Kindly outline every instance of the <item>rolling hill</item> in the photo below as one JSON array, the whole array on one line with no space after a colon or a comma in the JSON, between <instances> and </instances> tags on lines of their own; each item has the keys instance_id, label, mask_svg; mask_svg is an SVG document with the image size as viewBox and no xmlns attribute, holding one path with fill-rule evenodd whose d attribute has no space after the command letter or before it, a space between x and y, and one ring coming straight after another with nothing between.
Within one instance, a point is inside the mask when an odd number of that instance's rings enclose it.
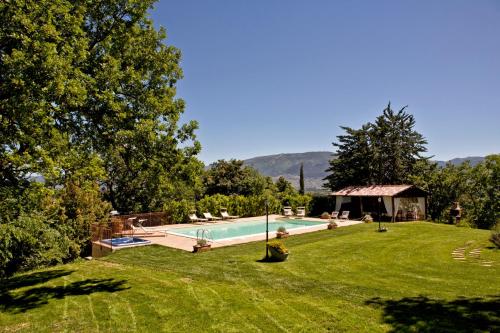
<instances>
[{"instance_id":1,"label":"rolling hill","mask_svg":"<svg viewBox=\"0 0 500 333\"><path fill-rule=\"evenodd\" d=\"M299 173L301 162L304 166L305 187L307 191L325 191L322 187L324 182L323 180L327 175L326 170L329 166L329 160L333 158L333 152L323 151L317 152L293 153L287 153L272 155L260 156L244 160L245 164L253 167L263 174L271 177L275 180L282 176L292 183L297 189L299 185ZM447 161L436 161L439 166L444 166L448 161L457 166L468 159L473 166L480 163L485 157L472 156L474 157L457 158Z\"/></svg>"}]
</instances>

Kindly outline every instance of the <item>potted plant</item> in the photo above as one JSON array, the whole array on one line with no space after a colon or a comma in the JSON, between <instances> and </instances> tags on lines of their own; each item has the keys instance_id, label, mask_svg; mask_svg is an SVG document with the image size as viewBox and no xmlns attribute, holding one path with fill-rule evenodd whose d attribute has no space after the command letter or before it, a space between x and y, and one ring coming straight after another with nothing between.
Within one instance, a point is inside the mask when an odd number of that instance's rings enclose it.
<instances>
[{"instance_id":1,"label":"potted plant","mask_svg":"<svg viewBox=\"0 0 500 333\"><path fill-rule=\"evenodd\" d=\"M285 227L283 226L281 226L277 229L276 236L279 239L283 238L287 238L289 236L289 232L287 232Z\"/></svg>"},{"instance_id":2,"label":"potted plant","mask_svg":"<svg viewBox=\"0 0 500 333\"><path fill-rule=\"evenodd\" d=\"M332 220L331 219L328 225L328 228L329 230L334 229L336 229L338 226L336 222Z\"/></svg>"},{"instance_id":3,"label":"potted plant","mask_svg":"<svg viewBox=\"0 0 500 333\"><path fill-rule=\"evenodd\" d=\"M197 243L193 246L193 251L194 253L203 252L209 251L211 248L211 244L209 244L207 240L203 238L199 239L197 239Z\"/></svg>"},{"instance_id":4,"label":"potted plant","mask_svg":"<svg viewBox=\"0 0 500 333\"><path fill-rule=\"evenodd\" d=\"M271 254L271 259L274 261L284 261L288 258L289 254L289 252L281 241L275 240L267 243L268 247L268 248Z\"/></svg>"}]
</instances>

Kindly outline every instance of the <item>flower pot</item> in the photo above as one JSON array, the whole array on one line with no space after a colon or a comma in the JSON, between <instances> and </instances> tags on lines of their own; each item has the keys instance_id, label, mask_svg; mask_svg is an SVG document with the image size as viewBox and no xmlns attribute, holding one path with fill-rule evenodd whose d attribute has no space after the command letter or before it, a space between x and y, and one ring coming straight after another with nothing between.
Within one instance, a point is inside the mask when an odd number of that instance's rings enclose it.
<instances>
[{"instance_id":1,"label":"flower pot","mask_svg":"<svg viewBox=\"0 0 500 333\"><path fill-rule=\"evenodd\" d=\"M338 226L334 224L328 224L328 229L331 230L332 229L336 229Z\"/></svg>"},{"instance_id":2,"label":"flower pot","mask_svg":"<svg viewBox=\"0 0 500 333\"><path fill-rule=\"evenodd\" d=\"M199 245L197 244L193 246L193 251L194 253L205 252L209 251L211 249L211 245L209 244L203 245Z\"/></svg>"},{"instance_id":3,"label":"flower pot","mask_svg":"<svg viewBox=\"0 0 500 333\"><path fill-rule=\"evenodd\" d=\"M288 258L289 254L289 252L285 253L282 253L278 251L272 247L269 247L269 250L271 254L271 258L276 261L284 261Z\"/></svg>"},{"instance_id":4,"label":"flower pot","mask_svg":"<svg viewBox=\"0 0 500 333\"><path fill-rule=\"evenodd\" d=\"M283 238L287 238L289 235L289 233L287 232L277 232L276 234L276 238L280 239Z\"/></svg>"}]
</instances>

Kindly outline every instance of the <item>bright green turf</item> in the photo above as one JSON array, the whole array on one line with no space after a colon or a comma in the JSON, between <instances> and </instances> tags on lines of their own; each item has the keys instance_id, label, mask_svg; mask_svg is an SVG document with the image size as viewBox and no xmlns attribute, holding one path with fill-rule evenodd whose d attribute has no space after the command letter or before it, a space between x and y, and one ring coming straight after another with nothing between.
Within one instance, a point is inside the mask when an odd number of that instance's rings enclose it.
<instances>
[{"instance_id":1,"label":"bright green turf","mask_svg":"<svg viewBox=\"0 0 500 333\"><path fill-rule=\"evenodd\" d=\"M103 259L79 262L21 275L0 284L0 332L43 332L66 331L93 332L111 331L142 332L281 332L304 332L451 331L500 331L500 251L493 249L488 242L489 232L428 223L389 224L389 233L376 233L377 224L367 224L291 237L286 243L292 253L285 263L263 263L258 261L264 254L264 243L260 242L218 249L202 254L193 254L158 246L125 249ZM482 246L481 260L468 257L465 263L452 260L451 251L466 244L468 251ZM480 266L482 260L494 261L492 267Z\"/></svg>"}]
</instances>

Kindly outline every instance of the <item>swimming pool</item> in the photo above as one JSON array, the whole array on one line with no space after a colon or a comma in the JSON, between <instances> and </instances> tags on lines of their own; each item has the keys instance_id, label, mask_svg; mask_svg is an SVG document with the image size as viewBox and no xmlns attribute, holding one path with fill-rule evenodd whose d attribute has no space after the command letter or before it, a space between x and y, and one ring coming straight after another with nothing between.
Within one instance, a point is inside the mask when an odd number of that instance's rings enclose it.
<instances>
[{"instance_id":1,"label":"swimming pool","mask_svg":"<svg viewBox=\"0 0 500 333\"><path fill-rule=\"evenodd\" d=\"M211 240L225 240L235 238L258 235L266 232L266 224L265 220L259 220L257 221L239 222L222 224L197 226L185 228L171 229L168 233L191 238L196 238L198 230L205 229L209 231ZM316 222L298 219L290 220L285 220L269 221L269 233L276 232L277 229L282 226L289 230L307 228L313 226L326 224L328 222Z\"/></svg>"},{"instance_id":2,"label":"swimming pool","mask_svg":"<svg viewBox=\"0 0 500 333\"><path fill-rule=\"evenodd\" d=\"M105 243L112 246L121 247L140 245L144 245L149 244L152 242L150 241L135 237L120 237L122 238L105 239L100 242Z\"/></svg>"}]
</instances>

